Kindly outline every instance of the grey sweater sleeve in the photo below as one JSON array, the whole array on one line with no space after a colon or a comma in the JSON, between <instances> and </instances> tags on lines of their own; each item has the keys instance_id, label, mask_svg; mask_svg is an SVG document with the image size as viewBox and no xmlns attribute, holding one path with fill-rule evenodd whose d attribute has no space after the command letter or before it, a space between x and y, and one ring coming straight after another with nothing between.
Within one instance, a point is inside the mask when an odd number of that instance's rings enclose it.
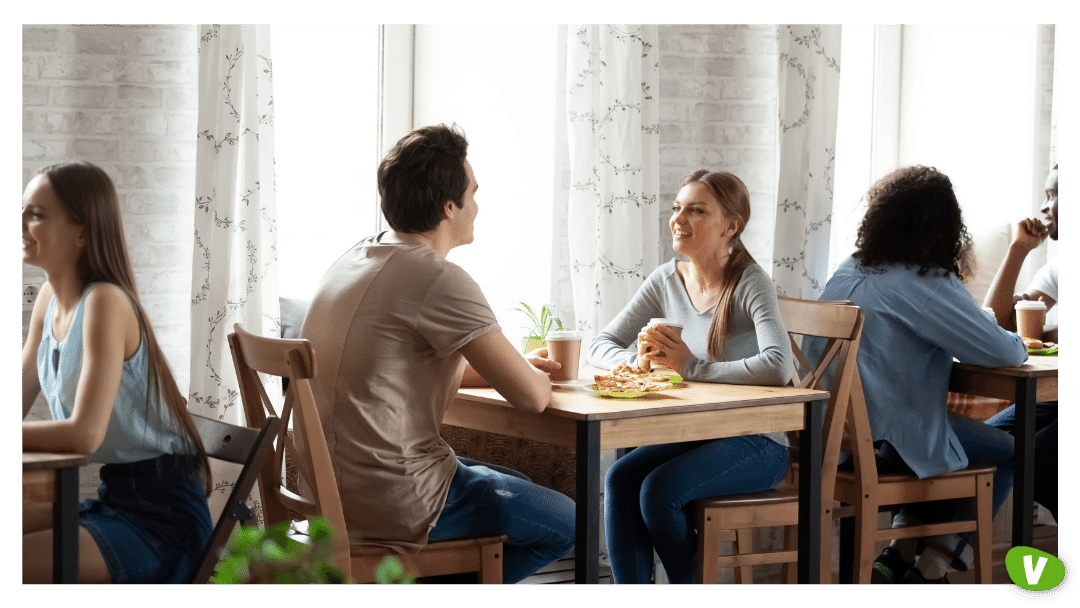
<instances>
[{"instance_id":1,"label":"grey sweater sleeve","mask_svg":"<svg viewBox=\"0 0 1080 608\"><path fill-rule=\"evenodd\" d=\"M634 364L637 358L636 339L638 332L654 317L673 317L688 324L683 337L690 343L697 336L697 354L691 353L679 373L689 380L737 384L782 385L788 383L793 365L793 357L788 336L780 315L774 284L758 265L748 267L732 295L732 326L740 330L726 337L722 362L705 359L704 339L711 315L704 316L692 309L680 281L674 275L674 265L665 264L652 273L625 308L589 345L588 354L589 363L599 368L610 369L621 363Z\"/></svg>"}]
</instances>

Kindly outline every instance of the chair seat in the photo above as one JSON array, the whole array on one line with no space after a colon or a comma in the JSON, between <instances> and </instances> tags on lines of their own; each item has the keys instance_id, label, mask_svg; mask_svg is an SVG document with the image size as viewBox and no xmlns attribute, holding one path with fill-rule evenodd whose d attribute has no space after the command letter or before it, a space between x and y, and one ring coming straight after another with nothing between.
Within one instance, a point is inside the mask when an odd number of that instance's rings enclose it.
<instances>
[{"instance_id":1,"label":"chair seat","mask_svg":"<svg viewBox=\"0 0 1080 608\"><path fill-rule=\"evenodd\" d=\"M421 548L419 552L450 551L462 550L487 545L506 542L507 535L449 540L445 541L434 541ZM394 549L385 546L362 544L351 544L349 554L353 557L360 557L379 556L399 553ZM403 556L409 553L402 553Z\"/></svg>"},{"instance_id":2,"label":"chair seat","mask_svg":"<svg viewBox=\"0 0 1080 608\"><path fill-rule=\"evenodd\" d=\"M357 583L370 583L376 580L375 572L380 562L388 556L393 556L400 562L405 572L411 572L415 575L428 577L471 572L476 572L480 583L502 583L502 544L508 538L504 535L431 542L414 553L399 553L394 549L382 546L358 544L350 546L352 576Z\"/></svg>"},{"instance_id":3,"label":"chair seat","mask_svg":"<svg viewBox=\"0 0 1080 608\"><path fill-rule=\"evenodd\" d=\"M993 474L996 470L996 466L979 463L973 463L969 467L924 478L920 478L912 473L878 472L878 484L891 484L929 482L937 480L949 480L988 474ZM840 469L837 473L837 483L857 483L857 477L853 471Z\"/></svg>"},{"instance_id":4,"label":"chair seat","mask_svg":"<svg viewBox=\"0 0 1080 608\"><path fill-rule=\"evenodd\" d=\"M697 501L700 507L705 509L726 508L762 507L771 505L798 501L798 486L787 484L783 484L773 489L756 493L738 494L709 498L700 499Z\"/></svg>"}]
</instances>

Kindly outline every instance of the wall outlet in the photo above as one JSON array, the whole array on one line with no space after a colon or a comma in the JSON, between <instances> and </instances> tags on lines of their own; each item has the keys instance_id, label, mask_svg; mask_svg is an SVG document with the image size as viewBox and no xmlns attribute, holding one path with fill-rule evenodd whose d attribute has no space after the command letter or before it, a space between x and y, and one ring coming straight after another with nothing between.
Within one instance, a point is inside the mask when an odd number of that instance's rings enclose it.
<instances>
[{"instance_id":1,"label":"wall outlet","mask_svg":"<svg viewBox=\"0 0 1080 608\"><path fill-rule=\"evenodd\" d=\"M32 311L36 299L40 289L40 284L34 283L24 283L22 293L22 307L23 311Z\"/></svg>"}]
</instances>

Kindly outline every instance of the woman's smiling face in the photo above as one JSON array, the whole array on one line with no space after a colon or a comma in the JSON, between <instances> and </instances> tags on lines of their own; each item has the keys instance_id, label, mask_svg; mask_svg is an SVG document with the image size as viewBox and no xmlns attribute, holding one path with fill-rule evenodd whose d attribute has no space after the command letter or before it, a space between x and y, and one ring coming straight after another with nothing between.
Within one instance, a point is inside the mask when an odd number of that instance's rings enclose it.
<instances>
[{"instance_id":1,"label":"woman's smiling face","mask_svg":"<svg viewBox=\"0 0 1080 608\"><path fill-rule=\"evenodd\" d=\"M692 180L681 188L672 207L672 214L669 223L673 239L673 249L678 253L692 257L696 255L726 254L728 249L731 237L737 229L737 223L734 218L725 215L719 202L704 183Z\"/></svg>"},{"instance_id":2,"label":"woman's smiling face","mask_svg":"<svg viewBox=\"0 0 1080 608\"><path fill-rule=\"evenodd\" d=\"M59 265L76 263L85 243L84 226L74 223L44 174L38 174L28 184L23 196L22 222L23 262L46 269Z\"/></svg>"}]
</instances>

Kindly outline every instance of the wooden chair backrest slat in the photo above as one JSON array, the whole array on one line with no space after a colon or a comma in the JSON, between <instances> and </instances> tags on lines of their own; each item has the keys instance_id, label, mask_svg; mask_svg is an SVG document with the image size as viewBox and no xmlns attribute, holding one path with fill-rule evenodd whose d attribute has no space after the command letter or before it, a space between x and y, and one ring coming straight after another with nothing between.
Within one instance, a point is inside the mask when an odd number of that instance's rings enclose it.
<instances>
[{"instance_id":1,"label":"wooden chair backrest slat","mask_svg":"<svg viewBox=\"0 0 1080 608\"><path fill-rule=\"evenodd\" d=\"M281 415L282 426L275 449L275 460L264 465L259 481L267 522L271 524L291 520L290 510L308 516L319 514L330 522L335 532L330 556L342 572L351 572L348 537L340 497L319 415L309 381L316 373L315 352L308 341L263 337L252 334L236 323L229 340L240 385L242 402L250 425L274 409L257 374L262 373L289 379ZM298 495L284 487L282 476L284 456L286 449L297 463L300 474L302 495ZM290 441L285 432L293 415L292 426L296 443Z\"/></svg>"},{"instance_id":2,"label":"wooden chair backrest slat","mask_svg":"<svg viewBox=\"0 0 1080 608\"><path fill-rule=\"evenodd\" d=\"M780 297L779 304L785 326L792 337L792 346L796 362L793 383L803 387L829 390L830 395L824 420L822 466L822 530L832 530L832 506L839 455L844 439L845 424L849 417L851 400L857 377L857 356L864 319L861 309L848 302L811 301ZM826 343L817 361L811 362L795 340L794 335L827 339ZM835 369L830 386L823 386L826 372L834 364ZM831 554L831 543L822 543L823 559Z\"/></svg>"}]
</instances>

